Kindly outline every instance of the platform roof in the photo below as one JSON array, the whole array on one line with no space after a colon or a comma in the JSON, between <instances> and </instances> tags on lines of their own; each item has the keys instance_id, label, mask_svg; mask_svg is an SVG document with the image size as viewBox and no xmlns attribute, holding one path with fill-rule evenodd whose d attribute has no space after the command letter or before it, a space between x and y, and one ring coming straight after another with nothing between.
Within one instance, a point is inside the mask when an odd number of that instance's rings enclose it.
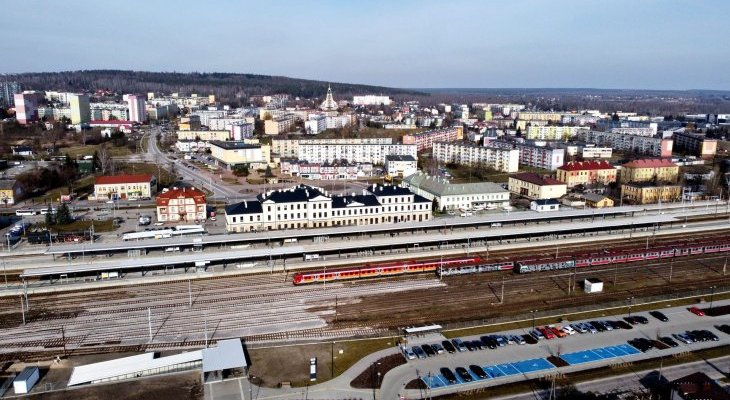
<instances>
[{"instance_id":1,"label":"platform roof","mask_svg":"<svg viewBox=\"0 0 730 400\"><path fill-rule=\"evenodd\" d=\"M247 367L247 362L243 350L242 344L240 339L230 339L217 341L217 347L204 349L202 354L203 358L203 364L202 368L204 373L206 372L221 371L226 369L239 368L243 368Z\"/></svg>"},{"instance_id":2,"label":"platform roof","mask_svg":"<svg viewBox=\"0 0 730 400\"><path fill-rule=\"evenodd\" d=\"M197 350L165 357L155 358L155 353L148 353L101 362L75 367L67 386L71 386L105 380L155 369L171 367L180 364L202 360L202 350Z\"/></svg>"}]
</instances>

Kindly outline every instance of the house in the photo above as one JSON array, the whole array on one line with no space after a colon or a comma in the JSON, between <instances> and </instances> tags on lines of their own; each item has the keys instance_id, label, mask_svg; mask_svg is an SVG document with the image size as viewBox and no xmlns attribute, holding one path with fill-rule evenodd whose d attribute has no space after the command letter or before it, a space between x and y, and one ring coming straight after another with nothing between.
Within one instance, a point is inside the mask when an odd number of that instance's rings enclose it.
<instances>
[{"instance_id":1,"label":"house","mask_svg":"<svg viewBox=\"0 0 730 400\"><path fill-rule=\"evenodd\" d=\"M157 181L155 175L143 174L131 175L101 176L96 178L94 188L94 199L98 200L119 199L129 199L150 198L157 192Z\"/></svg>"},{"instance_id":2,"label":"house","mask_svg":"<svg viewBox=\"0 0 730 400\"><path fill-rule=\"evenodd\" d=\"M558 211L560 207L560 201L553 199L539 199L531 201L530 205L530 209L534 211L540 212L553 211Z\"/></svg>"},{"instance_id":3,"label":"house","mask_svg":"<svg viewBox=\"0 0 730 400\"><path fill-rule=\"evenodd\" d=\"M678 185L657 185L647 182L638 182L636 183L622 184L621 187L622 198L638 204L651 204L661 202L672 202L677 201L681 198L682 192L682 186Z\"/></svg>"},{"instance_id":4,"label":"house","mask_svg":"<svg viewBox=\"0 0 730 400\"><path fill-rule=\"evenodd\" d=\"M606 161L585 161L581 162L570 162L557 168L556 176L559 181L566 183L569 189L577 185L593 185L598 184L607 185L611 183L616 182L617 172L616 168Z\"/></svg>"},{"instance_id":5,"label":"house","mask_svg":"<svg viewBox=\"0 0 730 400\"><path fill-rule=\"evenodd\" d=\"M534 173L521 173L509 177L508 184L508 190L516 195L526 197L530 199L556 199L562 197L567 193L567 184L550 177L544 177Z\"/></svg>"},{"instance_id":6,"label":"house","mask_svg":"<svg viewBox=\"0 0 730 400\"><path fill-rule=\"evenodd\" d=\"M0 203L6 206L15 204L20 197L22 197L23 192L21 187L17 181L8 179L2 179L0 182Z\"/></svg>"},{"instance_id":7,"label":"house","mask_svg":"<svg viewBox=\"0 0 730 400\"><path fill-rule=\"evenodd\" d=\"M13 146L12 149L12 154L18 156L28 157L32 157L33 156L33 152L32 147L28 146Z\"/></svg>"},{"instance_id":8,"label":"house","mask_svg":"<svg viewBox=\"0 0 730 400\"><path fill-rule=\"evenodd\" d=\"M636 182L648 182L652 181L669 182L676 182L679 174L679 166L668 159L639 159L623 164L621 172L621 183Z\"/></svg>"},{"instance_id":9,"label":"house","mask_svg":"<svg viewBox=\"0 0 730 400\"><path fill-rule=\"evenodd\" d=\"M417 172L417 161L412 155L385 155L385 168L389 176L394 177L406 177Z\"/></svg>"},{"instance_id":10,"label":"house","mask_svg":"<svg viewBox=\"0 0 730 400\"><path fill-rule=\"evenodd\" d=\"M730 400L730 393L724 390L720 385L705 374L701 372L696 372L670 382L670 400Z\"/></svg>"},{"instance_id":11,"label":"house","mask_svg":"<svg viewBox=\"0 0 730 400\"><path fill-rule=\"evenodd\" d=\"M509 206L510 193L498 184L490 182L481 182L454 184L441 177L428 175L420 171L403 179L402 186L431 201L435 201L439 210L443 212L448 210L484 208L493 208Z\"/></svg>"},{"instance_id":12,"label":"house","mask_svg":"<svg viewBox=\"0 0 730 400\"><path fill-rule=\"evenodd\" d=\"M205 193L193 187L185 187L179 188L175 187L170 190L166 189L156 197L156 206L157 220L160 222L198 222L207 219L206 198Z\"/></svg>"},{"instance_id":13,"label":"house","mask_svg":"<svg viewBox=\"0 0 730 400\"><path fill-rule=\"evenodd\" d=\"M610 198L604 195L589 193L587 193L583 195L584 197L586 206L593 208L597 208L614 207L614 201Z\"/></svg>"}]
</instances>

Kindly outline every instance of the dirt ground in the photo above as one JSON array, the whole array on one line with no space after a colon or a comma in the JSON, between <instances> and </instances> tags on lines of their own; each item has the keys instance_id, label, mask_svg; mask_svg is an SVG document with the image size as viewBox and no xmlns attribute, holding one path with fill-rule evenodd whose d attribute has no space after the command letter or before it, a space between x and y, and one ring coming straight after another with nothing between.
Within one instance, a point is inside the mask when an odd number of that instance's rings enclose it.
<instances>
[{"instance_id":1,"label":"dirt ground","mask_svg":"<svg viewBox=\"0 0 730 400\"><path fill-rule=\"evenodd\" d=\"M293 387L302 387L309 383L309 363L311 358L316 357L318 366L317 370L318 378L316 382L322 382L333 378L332 361L334 361L334 376L341 374L361 358L373 352L394 346L397 339L374 339L331 343L249 349L249 353L251 364L249 371L251 375L256 377L256 383L268 387L278 387L281 382L290 382Z\"/></svg>"}]
</instances>

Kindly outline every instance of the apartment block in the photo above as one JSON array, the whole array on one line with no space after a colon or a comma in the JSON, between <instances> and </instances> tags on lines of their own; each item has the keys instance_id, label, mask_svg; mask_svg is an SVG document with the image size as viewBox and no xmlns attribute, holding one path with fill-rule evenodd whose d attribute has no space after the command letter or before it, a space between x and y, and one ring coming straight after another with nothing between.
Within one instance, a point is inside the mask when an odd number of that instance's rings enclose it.
<instances>
[{"instance_id":1,"label":"apartment block","mask_svg":"<svg viewBox=\"0 0 730 400\"><path fill-rule=\"evenodd\" d=\"M511 148L505 148L494 146L481 146L474 143L462 141L456 142L435 142L433 149L433 158L442 163L453 163L463 165L483 165L496 170L510 173L518 171L520 158L520 150Z\"/></svg>"},{"instance_id":2,"label":"apartment block","mask_svg":"<svg viewBox=\"0 0 730 400\"><path fill-rule=\"evenodd\" d=\"M712 158L716 155L718 145L718 141L715 139L708 139L705 135L687 132L674 131L673 135L674 145L675 149L684 151L705 159Z\"/></svg>"},{"instance_id":3,"label":"apartment block","mask_svg":"<svg viewBox=\"0 0 730 400\"><path fill-rule=\"evenodd\" d=\"M675 164L671 161L666 159L642 159L632 161L622 165L621 178L621 183L638 182L649 182L655 180L659 182L676 182L679 174L679 166Z\"/></svg>"},{"instance_id":4,"label":"apartment block","mask_svg":"<svg viewBox=\"0 0 730 400\"><path fill-rule=\"evenodd\" d=\"M567 187L571 188L577 185L591 185L600 184L607 185L617 180L617 169L606 161L584 161L582 162L570 162L558 168L556 172L558 181L566 183Z\"/></svg>"},{"instance_id":5,"label":"apartment block","mask_svg":"<svg viewBox=\"0 0 730 400\"><path fill-rule=\"evenodd\" d=\"M598 146L610 147L614 150L635 152L657 157L671 157L673 147L673 143L672 139L666 139L616 133L588 130L590 131L582 131L578 134L585 142L594 143Z\"/></svg>"},{"instance_id":6,"label":"apartment block","mask_svg":"<svg viewBox=\"0 0 730 400\"><path fill-rule=\"evenodd\" d=\"M402 140L403 144L415 144L419 151L432 148L435 142L451 142L463 139L463 127L457 126L426 131L414 134L410 134L404 135Z\"/></svg>"}]
</instances>

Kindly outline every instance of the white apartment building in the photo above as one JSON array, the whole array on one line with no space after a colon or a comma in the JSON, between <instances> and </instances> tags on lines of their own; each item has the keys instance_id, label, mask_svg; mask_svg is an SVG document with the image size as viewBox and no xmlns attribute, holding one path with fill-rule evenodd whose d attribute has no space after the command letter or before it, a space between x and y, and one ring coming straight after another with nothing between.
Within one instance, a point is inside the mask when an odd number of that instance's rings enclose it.
<instances>
[{"instance_id":1,"label":"white apartment building","mask_svg":"<svg viewBox=\"0 0 730 400\"><path fill-rule=\"evenodd\" d=\"M145 96L132 94L127 95L127 99L129 110L129 121L143 123L147 121L146 109L145 102Z\"/></svg>"},{"instance_id":2,"label":"white apartment building","mask_svg":"<svg viewBox=\"0 0 730 400\"><path fill-rule=\"evenodd\" d=\"M538 140L566 140L573 137L582 129L588 129L583 127L571 126L528 126L526 134L527 139Z\"/></svg>"},{"instance_id":3,"label":"white apartment building","mask_svg":"<svg viewBox=\"0 0 730 400\"><path fill-rule=\"evenodd\" d=\"M359 178L372 176L373 168L372 164L366 163L325 163L321 164L317 163L312 163L291 159L282 159L280 162L280 170L282 175L299 177L303 179L322 180L356 180Z\"/></svg>"},{"instance_id":4,"label":"white apartment building","mask_svg":"<svg viewBox=\"0 0 730 400\"><path fill-rule=\"evenodd\" d=\"M189 114L192 116L196 116L200 119L200 124L206 126L210 127L212 119L226 118L229 112L225 110L198 110Z\"/></svg>"},{"instance_id":5,"label":"white apartment building","mask_svg":"<svg viewBox=\"0 0 730 400\"><path fill-rule=\"evenodd\" d=\"M520 151L520 164L550 170L555 170L564 164L565 160L565 148L555 148L548 146L539 146L534 144L518 143L515 148Z\"/></svg>"},{"instance_id":6,"label":"white apartment building","mask_svg":"<svg viewBox=\"0 0 730 400\"><path fill-rule=\"evenodd\" d=\"M579 149L581 155L584 159L588 159L603 158L607 159L612 157L612 148L608 147L584 146Z\"/></svg>"},{"instance_id":7,"label":"white apartment building","mask_svg":"<svg viewBox=\"0 0 730 400\"><path fill-rule=\"evenodd\" d=\"M327 117L324 115L311 114L306 122L305 120L305 133L315 135L327 129Z\"/></svg>"},{"instance_id":8,"label":"white apartment building","mask_svg":"<svg viewBox=\"0 0 730 400\"><path fill-rule=\"evenodd\" d=\"M673 143L672 139L666 139L616 133L588 130L590 131L581 131L579 135L586 142L594 143L598 146L610 147L615 150L624 151L631 151L657 157L671 157L673 147Z\"/></svg>"},{"instance_id":9,"label":"white apartment building","mask_svg":"<svg viewBox=\"0 0 730 400\"><path fill-rule=\"evenodd\" d=\"M388 106L392 104L392 100L388 96L366 95L361 95L359 96L353 96L353 104L357 106L358 105L384 105Z\"/></svg>"},{"instance_id":10,"label":"white apartment building","mask_svg":"<svg viewBox=\"0 0 730 400\"><path fill-rule=\"evenodd\" d=\"M617 127L611 128L610 132L613 133L628 135L634 135L638 136L651 137L656 136L657 132L657 123L653 123L648 127Z\"/></svg>"},{"instance_id":11,"label":"white apartment building","mask_svg":"<svg viewBox=\"0 0 730 400\"><path fill-rule=\"evenodd\" d=\"M388 175L392 177L406 177L417 172L417 159L409 155L389 155L385 157L385 169Z\"/></svg>"},{"instance_id":12,"label":"white apartment building","mask_svg":"<svg viewBox=\"0 0 730 400\"><path fill-rule=\"evenodd\" d=\"M350 163L361 163L384 164L386 155L399 155L417 157L417 149L416 145L395 144L388 144L384 145L376 144L348 144L322 143L320 144L300 144L298 147L298 153L297 158L300 160L305 160L312 163L330 163L343 160Z\"/></svg>"},{"instance_id":13,"label":"white apartment building","mask_svg":"<svg viewBox=\"0 0 730 400\"><path fill-rule=\"evenodd\" d=\"M363 190L362 194L344 195L331 195L321 188L307 185L301 185L286 189L275 190L260 194L256 200L242 202L226 207L226 227L229 232L244 232L286 229L297 229L355 225L370 225L377 224L427 221L431 219L431 202L405 188L394 186L373 185Z\"/></svg>"},{"instance_id":14,"label":"white apartment building","mask_svg":"<svg viewBox=\"0 0 730 400\"><path fill-rule=\"evenodd\" d=\"M231 124L230 126L231 138L234 140L241 140L253 137L254 129L254 123L240 122L239 123Z\"/></svg>"},{"instance_id":15,"label":"white apartment building","mask_svg":"<svg viewBox=\"0 0 730 400\"><path fill-rule=\"evenodd\" d=\"M231 131L186 131L178 130L177 132L178 140L190 140L211 141L216 140L223 141L231 139Z\"/></svg>"},{"instance_id":16,"label":"white apartment building","mask_svg":"<svg viewBox=\"0 0 730 400\"><path fill-rule=\"evenodd\" d=\"M487 207L492 206L509 206L510 193L498 184L490 182L482 182L463 184L453 184L444 178L428 175L422 172L418 172L405 178L401 185L417 194L431 201L435 200L439 211L463 209L471 209L481 206Z\"/></svg>"},{"instance_id":17,"label":"white apartment building","mask_svg":"<svg viewBox=\"0 0 730 400\"><path fill-rule=\"evenodd\" d=\"M249 124L253 125L255 121L255 117L211 117L206 120L207 124L202 124L202 120L200 125L206 125L211 130L229 130L235 125L245 124Z\"/></svg>"},{"instance_id":18,"label":"white apartment building","mask_svg":"<svg viewBox=\"0 0 730 400\"><path fill-rule=\"evenodd\" d=\"M355 145L360 144L374 144L387 145L393 143L393 139L389 137L384 137L380 138L352 138L330 139L318 139L314 138L304 139L282 139L272 138L272 152L284 158L297 158L299 155L299 146L306 144L316 145L323 144Z\"/></svg>"},{"instance_id":19,"label":"white apartment building","mask_svg":"<svg viewBox=\"0 0 730 400\"><path fill-rule=\"evenodd\" d=\"M128 105L124 104L108 103L91 103L90 106L91 120L98 121L108 121L110 120L129 121L129 110Z\"/></svg>"},{"instance_id":20,"label":"white apartment building","mask_svg":"<svg viewBox=\"0 0 730 400\"><path fill-rule=\"evenodd\" d=\"M506 172L517 172L519 167L520 155L520 151L512 148L503 148L495 146L480 146L473 143L460 141L458 142L435 142L433 149L433 158L442 163L454 163L462 165L483 165L496 170Z\"/></svg>"},{"instance_id":21,"label":"white apartment building","mask_svg":"<svg viewBox=\"0 0 730 400\"><path fill-rule=\"evenodd\" d=\"M269 120L265 120L264 130L266 135L277 135L283 133L290 132L294 127L295 119L294 115L290 114L286 114Z\"/></svg>"}]
</instances>

